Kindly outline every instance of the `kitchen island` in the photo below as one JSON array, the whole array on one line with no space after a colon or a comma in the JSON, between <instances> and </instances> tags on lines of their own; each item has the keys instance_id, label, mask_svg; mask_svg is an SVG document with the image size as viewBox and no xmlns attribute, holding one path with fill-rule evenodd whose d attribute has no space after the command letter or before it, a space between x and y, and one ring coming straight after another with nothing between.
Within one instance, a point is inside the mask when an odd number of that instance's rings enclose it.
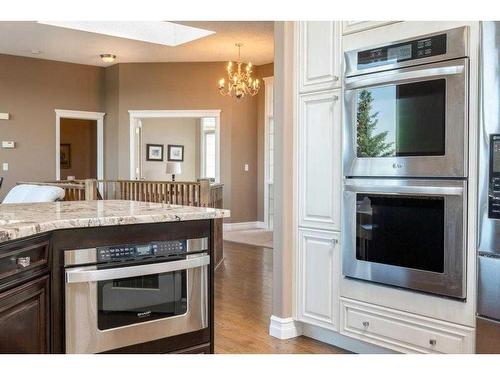
<instances>
[{"instance_id":1,"label":"kitchen island","mask_svg":"<svg viewBox=\"0 0 500 375\"><path fill-rule=\"evenodd\" d=\"M0 204L0 353L91 353L95 352L130 353L213 352L213 306L214 220L230 216L228 210L120 200L22 204Z\"/></svg>"}]
</instances>

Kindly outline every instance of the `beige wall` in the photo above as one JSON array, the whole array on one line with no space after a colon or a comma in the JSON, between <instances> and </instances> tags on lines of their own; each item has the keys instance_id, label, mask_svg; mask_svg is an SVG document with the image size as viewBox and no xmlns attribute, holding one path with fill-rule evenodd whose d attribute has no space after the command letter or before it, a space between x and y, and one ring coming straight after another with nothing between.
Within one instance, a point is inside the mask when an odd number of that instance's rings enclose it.
<instances>
[{"instance_id":1,"label":"beige wall","mask_svg":"<svg viewBox=\"0 0 500 375\"><path fill-rule=\"evenodd\" d=\"M265 165L265 89L263 84L262 87L257 96L257 111L258 115L257 122L257 153L258 157L257 161L258 167L257 192L257 221L264 221L264 191ZM259 66L257 71L259 76L263 78L266 77L270 77L274 76L274 63Z\"/></svg>"},{"instance_id":2,"label":"beige wall","mask_svg":"<svg viewBox=\"0 0 500 375\"><path fill-rule=\"evenodd\" d=\"M61 179L67 179L68 176L74 176L78 179L97 178L97 122L94 120L68 119L62 118L60 122L60 144L70 144L71 160L71 168L67 169L61 168Z\"/></svg>"},{"instance_id":3,"label":"beige wall","mask_svg":"<svg viewBox=\"0 0 500 375\"><path fill-rule=\"evenodd\" d=\"M200 127L199 125L200 121L196 118L161 118L157 119L146 119L142 120L142 153L141 157L142 163L142 176L148 180L170 180L171 176L166 174L165 170L168 157L168 145L184 145L184 160L181 164L182 173L176 176L176 180L181 181L196 181L197 177L197 165L199 161L197 158L199 154L197 140ZM160 144L164 146L164 162L146 161L147 149L146 144Z\"/></svg>"},{"instance_id":4,"label":"beige wall","mask_svg":"<svg viewBox=\"0 0 500 375\"><path fill-rule=\"evenodd\" d=\"M106 81L118 94L118 116L106 118L105 137L117 139L118 147L107 149L106 165L118 165L119 178L129 178L129 110L165 109L172 110L221 109L221 180L224 184L224 206L232 210L230 222L257 221L257 177L258 173L257 126L257 97L247 97L239 101L233 98L220 96L217 89L217 82L225 73L225 63L211 62L207 63L129 63L106 69ZM116 103L116 94L106 94L107 102ZM244 163L249 164L249 172L244 171Z\"/></svg>"},{"instance_id":5,"label":"beige wall","mask_svg":"<svg viewBox=\"0 0 500 375\"><path fill-rule=\"evenodd\" d=\"M263 97L263 90L255 97L247 97L239 101L233 98L220 96L217 89L217 81L225 75L225 62L193 63L141 63L119 64L107 68L103 68L29 58L0 55L0 112L9 112L12 120L0 122L1 139L17 141L17 148L13 150L0 149L0 162L8 162L10 171L0 173L5 179L0 195L1 200L16 181L29 180L46 180L55 178L55 109L62 109L105 112L104 125L104 173L106 178L129 178L129 110L160 109L221 109L221 181L225 184L224 193L225 208L232 209L231 222L256 221L262 213L263 158L258 154L264 140L259 141L258 112L263 106L259 104ZM269 76L269 66L255 67L256 77ZM244 171L244 163L249 164L249 172Z\"/></svg>"},{"instance_id":6,"label":"beige wall","mask_svg":"<svg viewBox=\"0 0 500 375\"><path fill-rule=\"evenodd\" d=\"M103 111L102 103L104 68L6 55L0 55L0 112L10 112L11 120L0 120L0 140L11 140L16 142L16 149L0 149L0 163L9 162L9 168L7 172L0 171L0 176L4 177L4 183L0 191L0 201L17 181L55 179L55 109L94 111Z\"/></svg>"}]
</instances>

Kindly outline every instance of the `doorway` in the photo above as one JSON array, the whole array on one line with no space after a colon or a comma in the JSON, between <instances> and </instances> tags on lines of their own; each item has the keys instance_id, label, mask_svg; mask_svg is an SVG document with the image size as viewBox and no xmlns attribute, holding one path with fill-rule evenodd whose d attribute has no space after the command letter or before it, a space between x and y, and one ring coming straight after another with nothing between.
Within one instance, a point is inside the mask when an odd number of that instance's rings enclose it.
<instances>
[{"instance_id":1,"label":"doorway","mask_svg":"<svg viewBox=\"0 0 500 375\"><path fill-rule=\"evenodd\" d=\"M81 119L61 118L60 125L60 180L75 179L79 180L88 179L97 179L97 121Z\"/></svg>"},{"instance_id":2,"label":"doorway","mask_svg":"<svg viewBox=\"0 0 500 375\"><path fill-rule=\"evenodd\" d=\"M138 179L164 181L172 179L172 171L167 170L168 164L177 164L174 168L177 172L176 181L195 181L201 178L209 178L220 183L220 110L162 110L154 111L146 110L144 111L129 111L130 117L130 179Z\"/></svg>"},{"instance_id":3,"label":"doorway","mask_svg":"<svg viewBox=\"0 0 500 375\"><path fill-rule=\"evenodd\" d=\"M103 149L103 137L104 113L80 111L64 110L56 109L56 142L55 146L56 162L56 180L72 178L77 179L96 178L102 181L104 172Z\"/></svg>"}]
</instances>

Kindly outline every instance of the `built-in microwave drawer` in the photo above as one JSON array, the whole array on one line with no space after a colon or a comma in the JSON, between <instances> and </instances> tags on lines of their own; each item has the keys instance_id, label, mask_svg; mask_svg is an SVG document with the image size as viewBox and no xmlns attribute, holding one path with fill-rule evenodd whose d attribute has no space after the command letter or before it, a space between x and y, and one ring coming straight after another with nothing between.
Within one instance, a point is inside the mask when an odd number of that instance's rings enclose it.
<instances>
[{"instance_id":1,"label":"built-in microwave drawer","mask_svg":"<svg viewBox=\"0 0 500 375\"><path fill-rule=\"evenodd\" d=\"M341 333L357 339L404 353L473 353L473 328L458 325L405 312L348 299L341 298Z\"/></svg>"}]
</instances>

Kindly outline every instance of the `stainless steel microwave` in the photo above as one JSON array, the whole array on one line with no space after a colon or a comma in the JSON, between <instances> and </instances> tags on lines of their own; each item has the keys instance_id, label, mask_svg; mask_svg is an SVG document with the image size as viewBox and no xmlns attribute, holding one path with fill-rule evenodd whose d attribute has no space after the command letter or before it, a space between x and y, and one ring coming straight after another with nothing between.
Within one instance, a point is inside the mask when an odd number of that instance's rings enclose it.
<instances>
[{"instance_id":1,"label":"stainless steel microwave","mask_svg":"<svg viewBox=\"0 0 500 375\"><path fill-rule=\"evenodd\" d=\"M345 52L346 70L344 101L345 108L344 125L344 175L349 176L398 177L467 177L467 156L469 61L468 57L467 28L463 27L372 48Z\"/></svg>"}]
</instances>

